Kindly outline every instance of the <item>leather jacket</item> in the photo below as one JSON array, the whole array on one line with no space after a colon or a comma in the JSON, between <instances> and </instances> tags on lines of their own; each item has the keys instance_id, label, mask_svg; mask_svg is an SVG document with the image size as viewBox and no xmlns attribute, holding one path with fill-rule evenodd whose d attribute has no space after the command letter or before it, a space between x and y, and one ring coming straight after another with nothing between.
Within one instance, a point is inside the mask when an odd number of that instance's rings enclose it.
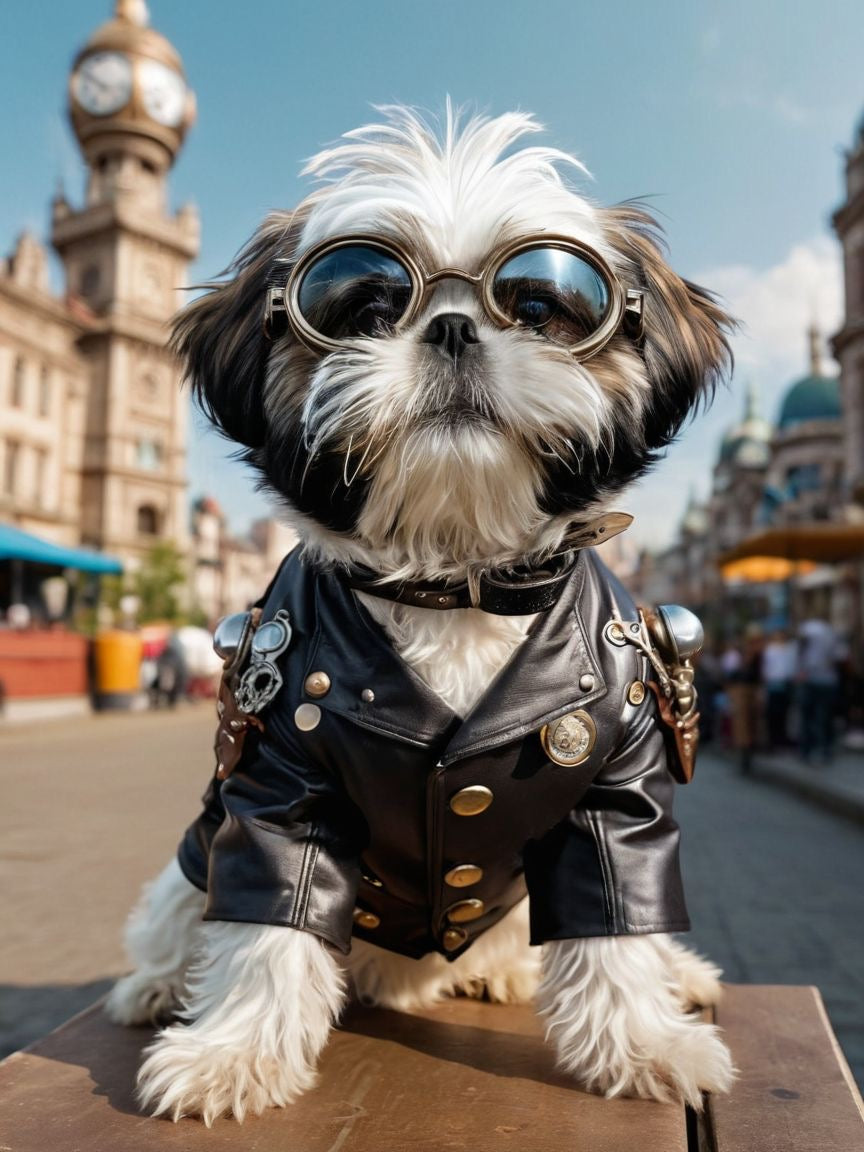
<instances>
[{"instance_id":1,"label":"leather jacket","mask_svg":"<svg viewBox=\"0 0 864 1152\"><path fill-rule=\"evenodd\" d=\"M289 554L263 602L263 621L285 609L294 632L279 663L284 685L261 715L264 731L250 730L239 764L226 781L212 780L202 814L180 843L179 862L189 881L207 892L205 919L291 926L314 934L348 952L352 934L413 958L436 950L452 960L529 893L532 944L563 938L678 931L689 928L679 872L677 827L671 814L674 784L655 695L643 688L653 674L648 659L636 648L611 642L607 626L616 615L628 625L637 615L630 597L591 550L582 550L556 605L537 617L531 632L468 716L461 720L407 665L344 581ZM557 719L575 715L569 734L585 746L582 757L549 754L549 733ZM326 672L330 687L310 697L308 676Z\"/></svg>"}]
</instances>

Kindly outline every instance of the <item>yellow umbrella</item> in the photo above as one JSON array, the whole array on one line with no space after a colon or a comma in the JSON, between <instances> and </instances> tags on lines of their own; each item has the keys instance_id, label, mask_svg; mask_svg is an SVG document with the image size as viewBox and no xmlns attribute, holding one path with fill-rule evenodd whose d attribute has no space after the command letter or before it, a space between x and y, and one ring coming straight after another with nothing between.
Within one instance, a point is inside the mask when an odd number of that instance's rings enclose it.
<instances>
[{"instance_id":1,"label":"yellow umbrella","mask_svg":"<svg viewBox=\"0 0 864 1152\"><path fill-rule=\"evenodd\" d=\"M765 555L754 555L719 565L723 580L730 583L758 583L781 582L789 579L794 575L802 574L814 570L817 565L811 561L793 561L781 557Z\"/></svg>"}]
</instances>

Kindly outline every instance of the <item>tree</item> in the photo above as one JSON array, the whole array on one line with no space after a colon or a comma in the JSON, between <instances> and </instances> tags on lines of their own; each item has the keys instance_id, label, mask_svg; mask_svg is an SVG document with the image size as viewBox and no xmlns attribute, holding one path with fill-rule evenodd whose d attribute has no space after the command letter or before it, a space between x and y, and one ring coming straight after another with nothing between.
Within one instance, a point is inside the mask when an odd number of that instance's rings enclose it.
<instances>
[{"instance_id":1,"label":"tree","mask_svg":"<svg viewBox=\"0 0 864 1152\"><path fill-rule=\"evenodd\" d=\"M180 606L180 593L186 582L186 572L183 557L172 541L161 541L152 546L143 558L140 566L134 574L131 590L139 599L138 621L143 624L154 621L181 622L183 615Z\"/></svg>"}]
</instances>

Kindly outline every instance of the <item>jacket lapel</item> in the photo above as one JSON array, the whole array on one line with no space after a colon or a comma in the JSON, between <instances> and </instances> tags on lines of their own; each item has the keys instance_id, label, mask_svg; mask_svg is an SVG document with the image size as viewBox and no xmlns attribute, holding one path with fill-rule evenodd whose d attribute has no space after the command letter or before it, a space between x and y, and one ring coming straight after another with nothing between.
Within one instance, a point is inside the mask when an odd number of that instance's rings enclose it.
<instances>
[{"instance_id":1,"label":"jacket lapel","mask_svg":"<svg viewBox=\"0 0 864 1152\"><path fill-rule=\"evenodd\" d=\"M585 580L586 563L584 551L578 557L573 573L554 607L539 616L531 632L452 736L441 758L443 767L457 760L501 745L538 730L552 720L606 695L606 686L588 640L579 604Z\"/></svg>"}]
</instances>

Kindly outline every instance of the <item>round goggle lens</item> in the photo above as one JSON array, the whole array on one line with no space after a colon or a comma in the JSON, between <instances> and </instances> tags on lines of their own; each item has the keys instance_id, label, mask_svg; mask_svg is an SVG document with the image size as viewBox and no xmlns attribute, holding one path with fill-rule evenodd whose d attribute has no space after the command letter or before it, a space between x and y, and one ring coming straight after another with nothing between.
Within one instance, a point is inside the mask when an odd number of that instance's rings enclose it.
<instances>
[{"instance_id":1,"label":"round goggle lens","mask_svg":"<svg viewBox=\"0 0 864 1152\"><path fill-rule=\"evenodd\" d=\"M404 315L410 304L413 292L412 278L407 268L393 255L381 249L361 244L342 247L326 253L312 263L302 276L296 298L298 309L304 320L315 331L331 341L361 336L375 336L389 331Z\"/></svg>"},{"instance_id":2,"label":"round goggle lens","mask_svg":"<svg viewBox=\"0 0 864 1152\"><path fill-rule=\"evenodd\" d=\"M592 337L599 329L608 315L611 303L611 290L605 279L593 265L576 253L561 248L540 246L522 251L505 261L496 272L492 284L492 296L497 307L509 320L543 332L550 340L572 347Z\"/></svg>"}]
</instances>

